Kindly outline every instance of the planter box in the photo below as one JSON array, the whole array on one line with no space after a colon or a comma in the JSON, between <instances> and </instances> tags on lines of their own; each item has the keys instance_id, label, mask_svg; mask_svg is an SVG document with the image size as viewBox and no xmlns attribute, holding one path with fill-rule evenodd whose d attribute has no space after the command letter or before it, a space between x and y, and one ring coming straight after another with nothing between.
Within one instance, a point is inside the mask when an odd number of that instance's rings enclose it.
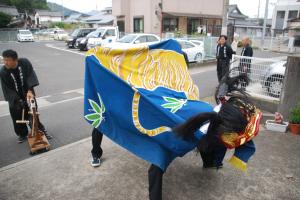
<instances>
[{"instance_id":1,"label":"planter box","mask_svg":"<svg viewBox=\"0 0 300 200\"><path fill-rule=\"evenodd\" d=\"M266 126L267 130L279 132L284 133L287 131L288 123L289 122L283 122L283 124L279 124L277 123L273 120L267 120L266 122Z\"/></svg>"}]
</instances>

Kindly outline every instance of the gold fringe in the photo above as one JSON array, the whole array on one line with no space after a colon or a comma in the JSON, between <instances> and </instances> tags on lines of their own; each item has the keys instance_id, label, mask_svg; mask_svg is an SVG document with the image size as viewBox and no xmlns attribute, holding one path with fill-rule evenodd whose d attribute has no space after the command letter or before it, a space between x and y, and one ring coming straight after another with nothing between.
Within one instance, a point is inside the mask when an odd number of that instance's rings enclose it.
<instances>
[{"instance_id":1,"label":"gold fringe","mask_svg":"<svg viewBox=\"0 0 300 200\"><path fill-rule=\"evenodd\" d=\"M247 164L235 156L232 156L232 157L229 161L230 164L234 167L244 172L248 171L247 170Z\"/></svg>"}]
</instances>

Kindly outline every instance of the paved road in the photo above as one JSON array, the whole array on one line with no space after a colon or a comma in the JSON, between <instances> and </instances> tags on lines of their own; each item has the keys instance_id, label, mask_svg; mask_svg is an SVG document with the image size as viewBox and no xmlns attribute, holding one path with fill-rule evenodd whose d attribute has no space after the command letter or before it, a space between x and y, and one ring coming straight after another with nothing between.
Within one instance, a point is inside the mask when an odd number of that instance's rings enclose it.
<instances>
[{"instance_id":1,"label":"paved road","mask_svg":"<svg viewBox=\"0 0 300 200\"><path fill-rule=\"evenodd\" d=\"M40 81L40 86L37 88L38 100L41 116L41 121L45 124L48 132L55 137L51 141L52 149L72 143L90 136L91 128L82 118L83 108L83 89L84 67L84 53L74 50L69 50L65 48L64 43L59 43L55 42L49 43L39 43L8 43L0 44L1 49L6 49L11 48L17 50L20 56L29 58L33 64ZM11 119L8 113L7 105L0 101L0 122L1 126L0 133L0 167L22 160L26 158L30 157L27 143L17 144L12 125ZM214 66L208 66L200 68L195 68L191 69L192 77L199 88L201 98L211 96L217 83L216 74Z\"/></svg>"}]
</instances>

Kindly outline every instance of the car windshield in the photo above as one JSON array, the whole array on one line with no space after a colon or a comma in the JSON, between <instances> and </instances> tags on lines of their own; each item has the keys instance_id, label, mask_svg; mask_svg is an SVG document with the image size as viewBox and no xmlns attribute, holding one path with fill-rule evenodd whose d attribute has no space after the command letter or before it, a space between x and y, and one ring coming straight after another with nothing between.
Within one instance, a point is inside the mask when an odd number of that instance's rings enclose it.
<instances>
[{"instance_id":1,"label":"car windshield","mask_svg":"<svg viewBox=\"0 0 300 200\"><path fill-rule=\"evenodd\" d=\"M20 30L20 32L19 30L20 34L26 35L31 34L31 32L27 30Z\"/></svg>"},{"instance_id":2,"label":"car windshield","mask_svg":"<svg viewBox=\"0 0 300 200\"><path fill-rule=\"evenodd\" d=\"M98 29L96 30L98 34L98 36L100 32L102 37L103 36L106 30L107 29Z\"/></svg>"},{"instance_id":3,"label":"car windshield","mask_svg":"<svg viewBox=\"0 0 300 200\"><path fill-rule=\"evenodd\" d=\"M85 37L98 37L100 32L101 31L94 31L90 33ZM101 33L101 35L102 35L102 34Z\"/></svg>"},{"instance_id":4,"label":"car windshield","mask_svg":"<svg viewBox=\"0 0 300 200\"><path fill-rule=\"evenodd\" d=\"M191 41L192 43L199 46L203 44L199 41Z\"/></svg>"},{"instance_id":5,"label":"car windshield","mask_svg":"<svg viewBox=\"0 0 300 200\"><path fill-rule=\"evenodd\" d=\"M136 35L127 35L125 36L118 41L118 42L125 43L132 43L136 37Z\"/></svg>"},{"instance_id":6,"label":"car windshield","mask_svg":"<svg viewBox=\"0 0 300 200\"><path fill-rule=\"evenodd\" d=\"M80 29L77 29L73 31L71 35L71 36L76 37L80 31Z\"/></svg>"}]
</instances>

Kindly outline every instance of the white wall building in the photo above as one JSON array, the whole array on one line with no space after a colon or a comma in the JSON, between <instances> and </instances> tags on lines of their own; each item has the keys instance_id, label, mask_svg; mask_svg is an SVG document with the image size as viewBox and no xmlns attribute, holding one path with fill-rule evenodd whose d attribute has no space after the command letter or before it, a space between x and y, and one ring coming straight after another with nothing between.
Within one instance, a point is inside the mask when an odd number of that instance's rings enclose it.
<instances>
[{"instance_id":1,"label":"white wall building","mask_svg":"<svg viewBox=\"0 0 300 200\"><path fill-rule=\"evenodd\" d=\"M293 20L291 19L299 18L300 12L300 1L298 0L278 0L275 7L273 12L272 25L272 35L283 34L288 25L288 20Z\"/></svg>"},{"instance_id":2,"label":"white wall building","mask_svg":"<svg viewBox=\"0 0 300 200\"><path fill-rule=\"evenodd\" d=\"M179 0L112 0L112 13L116 18L117 22L116 23L119 27L119 31L128 33L135 32L153 33L159 35L160 33L181 31L184 34L192 34L196 32L198 27L202 26L206 26L207 32L213 32L213 28L217 27L221 28L223 9L223 0L189 0L187 1Z\"/></svg>"},{"instance_id":3,"label":"white wall building","mask_svg":"<svg viewBox=\"0 0 300 200\"><path fill-rule=\"evenodd\" d=\"M53 12L45 10L36 10L35 20L39 19L39 24L44 25L48 24L52 22L61 22L62 20L62 14L59 12Z\"/></svg>"}]
</instances>

